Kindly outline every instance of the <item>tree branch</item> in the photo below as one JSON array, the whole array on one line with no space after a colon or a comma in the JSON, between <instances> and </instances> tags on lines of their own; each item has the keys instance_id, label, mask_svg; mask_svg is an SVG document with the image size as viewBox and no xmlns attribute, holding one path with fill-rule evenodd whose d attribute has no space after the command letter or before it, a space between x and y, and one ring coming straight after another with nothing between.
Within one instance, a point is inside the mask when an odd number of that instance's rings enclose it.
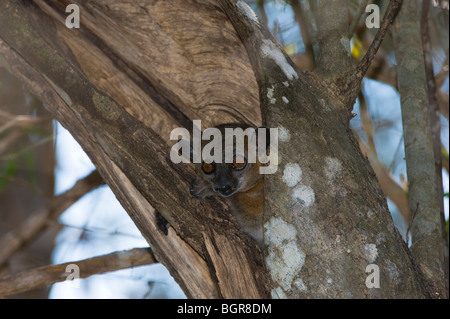
<instances>
[{"instance_id":1,"label":"tree branch","mask_svg":"<svg viewBox=\"0 0 450 319\"><path fill-rule=\"evenodd\" d=\"M103 184L103 180L97 170L95 170L84 178L79 180L71 189L60 195L53 198L48 208L47 208L34 212L15 229L8 232L0 238L0 266L4 264L16 251L36 238L46 227L51 219L54 220L60 216L63 212L80 198L93 189Z\"/></svg>"},{"instance_id":2,"label":"tree branch","mask_svg":"<svg viewBox=\"0 0 450 319\"><path fill-rule=\"evenodd\" d=\"M335 111L340 101L298 69L244 3L229 0L209 1L177 1L177 7L166 1L148 2L144 10L131 2L114 7L111 1L96 2L80 1L86 8L82 30L69 30L55 18L65 14L61 2L54 0L36 0L25 8L22 2L6 0L0 2L0 50L13 71L25 81L46 101L46 105L81 144L148 242L159 261L164 263L189 297L266 297L268 290L275 297L347 297L423 297L420 279L416 276L406 248L392 224L385 200L368 162L362 155L355 140ZM265 177L266 205L265 221L266 265L264 269L258 248L228 217L226 204L218 199L200 202L188 195L189 184L196 175L191 166L177 166L169 160L166 132L179 123L170 116L171 111L181 112L191 119L207 117L203 105L224 106L229 119L257 119L254 113L244 113L259 107L256 91L260 94L261 112L267 127L284 129L284 142L279 145L280 167L276 173ZM391 273L394 264L396 279L384 281L381 289L366 289L364 267L376 260L382 274ZM223 90L222 73L238 74L234 79L241 91ZM155 208L172 224L166 235L157 226ZM210 69L221 51L227 52L218 72L211 74ZM188 77L183 73L190 60L206 64L208 69L187 69ZM282 177L292 180L288 170L293 166L296 170L295 188ZM216 87L219 92L220 104L210 98ZM212 51L207 60L194 52ZM219 118L217 109L211 108L209 117ZM193 8L203 10L192 19L191 13ZM245 86L250 82L256 84L254 75L261 87ZM218 8L219 2L232 24ZM196 38L204 40L191 49ZM158 115L157 125L153 121L154 109ZM199 35L214 34L213 40ZM197 84L198 79L196 94L188 94ZM273 285L268 284L266 274L270 275ZM228 264L238 268L229 271ZM188 37L185 23L190 25ZM194 109L198 101L203 107ZM236 31L245 46L236 38ZM230 64L230 51L234 57ZM220 46L224 42L232 46Z\"/></svg>"},{"instance_id":3,"label":"tree branch","mask_svg":"<svg viewBox=\"0 0 450 319\"><path fill-rule=\"evenodd\" d=\"M379 29L367 52L356 68L339 76L336 82L335 88L347 109L348 113L352 111L354 103L359 93L362 84L362 80L365 75L383 40L390 26L401 7L402 0L391 0L389 4Z\"/></svg>"},{"instance_id":4,"label":"tree branch","mask_svg":"<svg viewBox=\"0 0 450 319\"><path fill-rule=\"evenodd\" d=\"M224 259L240 267L229 280L231 285L240 286L243 294L234 298L260 298L268 295L261 257L255 242L230 220L227 203L220 199L199 201L189 193L190 183L198 176L191 165L176 164L171 161L168 142L171 129L197 118L209 118L203 114L212 111L203 104L195 111L196 102L188 94L191 88L180 87L192 84L196 75L198 83L207 82L195 88L208 91L194 91L194 98L205 97L201 102L213 104L214 120L207 120L205 125L226 119L251 119L247 122L258 122L253 108L254 96L241 103L231 100L242 100L241 95L224 89L224 78L212 76L210 64L201 72L193 72L174 84L174 72L178 76L188 63L183 53L175 52L168 63L166 51L159 47L156 51L136 47L144 43L156 49L152 41L176 38L175 51L196 44L190 52L197 57L209 43L193 43L191 37L187 42L184 31L173 33L167 19L173 19L178 26L182 17L194 26L193 38L197 38L199 25L186 16L192 12L219 39L215 42L220 45L228 38L232 47L236 47L236 40L228 34L225 16L212 4L178 1L178 9L195 7L200 10L173 11L166 8L167 2L149 3L148 11L131 2L127 4L131 9L114 12L128 22L111 19L115 6L82 2L86 8L81 30L69 30L59 22L65 7L58 1L37 1L25 8L23 4L8 0L0 3L0 50L13 70L46 102L46 106L82 146L150 245L160 261L169 269L188 297L211 298L226 295L212 278L216 265L206 263L208 251L204 247L204 235L211 228L224 235L229 244L242 252L239 259L229 251L216 252ZM155 36L145 28L139 33L140 24L134 25L136 10L141 13L149 28L153 28L158 18L166 28ZM238 105L236 115L217 116L217 101L223 99L226 106L231 103ZM174 231L165 236L157 226L155 208L169 223ZM224 74L238 74L250 66L238 62L239 73L233 67L217 66ZM247 82L240 77L239 89L243 90L255 82L252 74L244 72ZM245 287L243 278L254 281L254 285ZM58 42L46 41L54 34L58 35ZM128 28L132 28L134 37L128 37ZM217 94L211 93L217 79ZM133 17L127 20L126 13L132 11ZM228 56L221 61L229 65Z\"/></svg>"},{"instance_id":5,"label":"tree branch","mask_svg":"<svg viewBox=\"0 0 450 319\"><path fill-rule=\"evenodd\" d=\"M383 40L387 32L395 17L399 11L402 4L402 0L391 0L387 8L379 30L376 35L364 57L359 63L357 67L361 78L365 75Z\"/></svg>"},{"instance_id":6,"label":"tree branch","mask_svg":"<svg viewBox=\"0 0 450 319\"><path fill-rule=\"evenodd\" d=\"M318 28L318 45L319 47L315 70L325 81L332 80L338 75L347 72L351 67L351 53L350 40L348 36L348 0L334 0L332 1L317 1L318 8L317 9L316 19Z\"/></svg>"},{"instance_id":7,"label":"tree branch","mask_svg":"<svg viewBox=\"0 0 450 319\"><path fill-rule=\"evenodd\" d=\"M317 25L315 19L313 15L308 1L302 0L294 0L290 2L294 12L294 16L299 25L301 33L302 39L305 45L306 51L311 63L309 65L313 66L317 57L318 51L319 46L317 40Z\"/></svg>"},{"instance_id":8,"label":"tree branch","mask_svg":"<svg viewBox=\"0 0 450 319\"><path fill-rule=\"evenodd\" d=\"M271 279L272 298L349 298L353 297L380 298L388 296L400 298L407 290L417 296L426 293L417 275L407 248L394 228L383 194L367 159L363 157L355 140L336 109L341 106L341 101L308 74L300 71L264 27L242 8L242 1L224 0L218 0L246 48L258 82L263 123L266 127L277 128L284 133L278 144L278 153L270 160L279 164L277 172L264 176L265 207L264 224L265 263ZM389 273L389 264L406 262L409 274L403 273L401 279L383 281L383 289L367 290L364 284L366 278L361 271L368 263L374 263L375 259L381 273ZM390 245L382 244L376 237L381 233L387 237L382 240ZM324 278L332 278L333 285L324 286ZM365 227L360 227L361 223L370 224L370 231ZM376 245L376 255L373 249Z\"/></svg>"},{"instance_id":9,"label":"tree branch","mask_svg":"<svg viewBox=\"0 0 450 319\"><path fill-rule=\"evenodd\" d=\"M409 226L411 218L408 199L406 190L401 187L391 176L388 169L386 167L380 160L377 154L373 137L373 125L368 113L366 102L363 94L361 93L359 97L362 128L366 135L368 142L368 146L360 139L358 138L359 145L362 151L367 157L377 176L381 188L386 196L392 200L397 207L406 224Z\"/></svg>"},{"instance_id":10,"label":"tree branch","mask_svg":"<svg viewBox=\"0 0 450 319\"><path fill-rule=\"evenodd\" d=\"M354 32L361 17L365 11L366 8L368 4L369 0L362 0L358 7L357 11L356 11L348 30L348 37L351 39L353 36Z\"/></svg>"},{"instance_id":11,"label":"tree branch","mask_svg":"<svg viewBox=\"0 0 450 319\"><path fill-rule=\"evenodd\" d=\"M430 294L436 298L446 298L444 266L444 249L440 209L440 200L436 185L436 175L427 86L420 27L416 19L410 19L418 15L416 0L405 0L393 26L394 47L398 69L398 80L401 105L407 172L410 208L411 210L418 207L417 212L411 227L412 241L411 251L430 286Z\"/></svg>"},{"instance_id":12,"label":"tree branch","mask_svg":"<svg viewBox=\"0 0 450 319\"><path fill-rule=\"evenodd\" d=\"M67 280L72 273L67 271L68 267L74 265L78 267L79 271L79 278L86 278L96 274L100 274L113 271L157 263L156 258L150 248L135 248L129 250L119 251L104 255L82 260L41 267L25 271L15 275L11 275L0 279L0 297L5 297L31 290L41 288L59 282Z\"/></svg>"},{"instance_id":13,"label":"tree branch","mask_svg":"<svg viewBox=\"0 0 450 319\"><path fill-rule=\"evenodd\" d=\"M433 69L432 50L430 39L428 19L429 19L429 10L431 6L431 0L422 0L422 6L420 23L421 27L421 35L424 58L426 76L428 92L428 99L430 114L430 120L434 154L435 168L435 179L437 190L440 209L442 232L442 240L444 248L444 267L447 296L449 296L449 250L445 226L444 198L443 197L442 172L441 129L439 114L440 114L437 98L437 88Z\"/></svg>"}]
</instances>

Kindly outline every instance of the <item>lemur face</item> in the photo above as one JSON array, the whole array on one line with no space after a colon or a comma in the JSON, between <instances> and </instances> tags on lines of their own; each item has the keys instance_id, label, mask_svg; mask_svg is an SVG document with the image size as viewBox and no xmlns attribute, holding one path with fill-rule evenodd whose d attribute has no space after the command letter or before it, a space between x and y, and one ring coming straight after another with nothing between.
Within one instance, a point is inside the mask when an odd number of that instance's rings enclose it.
<instances>
[{"instance_id":1,"label":"lemur face","mask_svg":"<svg viewBox=\"0 0 450 319\"><path fill-rule=\"evenodd\" d=\"M205 179L209 184L213 192L223 197L228 197L233 195L236 193L245 191L256 182L256 179L251 177L255 174L259 176L259 173L257 165L248 162L247 158L243 155L235 155L232 163L210 163L202 162L201 167L202 173Z\"/></svg>"},{"instance_id":2,"label":"lemur face","mask_svg":"<svg viewBox=\"0 0 450 319\"><path fill-rule=\"evenodd\" d=\"M244 192L248 190L256 184L260 180L261 176L259 172L260 163L257 160L255 164L248 161L248 138L246 137L244 141L244 150L240 153L236 152L236 148L233 143L233 159L231 163L227 163L225 159L225 146L222 150L222 159L221 163L203 161L201 164L197 164L200 168L202 178L196 179L193 183L190 191L192 195L198 198L202 198L217 194L223 197L229 197L239 192ZM222 133L224 143L224 129L227 127L231 128L236 127L244 127L239 125L222 125L217 127Z\"/></svg>"}]
</instances>

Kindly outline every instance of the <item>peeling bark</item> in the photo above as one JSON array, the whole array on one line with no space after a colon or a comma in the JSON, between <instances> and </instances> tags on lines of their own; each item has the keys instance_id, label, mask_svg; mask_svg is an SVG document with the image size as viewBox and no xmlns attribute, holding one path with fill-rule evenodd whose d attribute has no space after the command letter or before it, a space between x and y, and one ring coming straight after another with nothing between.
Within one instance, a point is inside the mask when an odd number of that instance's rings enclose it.
<instances>
[{"instance_id":1,"label":"peeling bark","mask_svg":"<svg viewBox=\"0 0 450 319\"><path fill-rule=\"evenodd\" d=\"M394 226L383 195L367 159L363 157L342 113L347 95L337 96L313 74L307 74L298 69L244 3L224 0L138 2L134 1L78 1L83 17L81 30L69 30L63 25L66 1L40 0L33 2L6 0L0 3L0 51L12 71L29 85L46 103L47 107L81 144L150 245L157 259L164 263L188 296L195 298L256 298L269 297L310 298L418 298L428 296L411 256ZM279 128L279 156L270 160L279 163L278 172L265 178L266 207L265 218L265 267L256 243L241 231L228 212L228 206L219 199L199 201L189 195L189 184L196 175L190 165L176 165L170 161L168 139L171 128L180 126L190 128L194 119L202 119L205 128L222 122L242 122ZM368 288L366 267L375 263L380 269L380 288ZM156 211L170 223L167 235L158 227Z\"/></svg>"},{"instance_id":2,"label":"peeling bark","mask_svg":"<svg viewBox=\"0 0 450 319\"><path fill-rule=\"evenodd\" d=\"M64 12L64 4L58 1L36 1L37 5L13 1L6 1L1 4L0 14L1 34L0 50L12 71L23 80L46 102L46 106L80 143L149 243L159 261L165 264L189 297L209 298L227 295L216 282L216 264L205 262L212 252L205 249L203 238L209 227L213 227L240 252L240 256L226 254L235 252L215 252L234 266L239 276L219 279L242 289L234 298L259 298L267 296L266 282L260 254L250 238L241 232L238 226L230 221L227 207L221 200L200 202L189 194L189 185L195 175L193 167L176 165L170 161L168 140L170 129L175 126L188 126L194 118L205 119L205 125L210 125L208 113L212 110L230 121L235 112L230 112L231 107L239 108L244 104L250 105L241 111L236 118L253 116L248 122L258 122L257 105L250 107L252 96L247 94L242 101L221 111L221 106L234 101L224 101L223 94L230 96L237 78L213 76L224 88L212 92L206 91L208 104L197 110L188 104L189 100L198 97L192 90L183 86L196 82L191 78L212 67L226 75L222 67L201 64L215 51L199 52L198 60L184 60L188 66L196 70L189 80L181 71L179 81L167 83L172 77L163 72L172 61L167 61L166 51L150 53L160 55L145 61L143 48L136 48L141 43L152 43L151 38L143 42L138 28L133 39L127 38L127 27L137 19L139 7L132 1L123 7L109 1L102 3L83 2L81 10L89 14L84 15L84 27L79 30L69 30L61 22ZM199 10L192 10L193 14L210 15L216 28L220 25L221 32L211 32L223 42L216 41L212 43L230 45L229 49L237 46L238 41L224 41L226 17L209 3L196 3ZM154 18L162 21L178 17L186 2L179 1L179 12L157 11L159 3L150 5L141 13L150 28L159 25L149 18L148 11L154 10ZM155 209L168 220L176 234L165 236L157 226ZM161 32L154 36L161 41L165 36L172 41L174 37ZM245 69L236 57L231 68ZM184 49L174 59L182 58L191 51ZM252 281L253 285L243 286L242 276ZM119 23L113 19L115 14L122 15ZM252 77L251 73L243 73L244 77ZM150 73L160 71L157 77ZM252 81L247 80L246 84L252 86ZM197 35L195 28L190 35ZM179 40L175 43L183 48ZM204 19L207 27L209 19ZM240 74L235 69L232 74Z\"/></svg>"}]
</instances>

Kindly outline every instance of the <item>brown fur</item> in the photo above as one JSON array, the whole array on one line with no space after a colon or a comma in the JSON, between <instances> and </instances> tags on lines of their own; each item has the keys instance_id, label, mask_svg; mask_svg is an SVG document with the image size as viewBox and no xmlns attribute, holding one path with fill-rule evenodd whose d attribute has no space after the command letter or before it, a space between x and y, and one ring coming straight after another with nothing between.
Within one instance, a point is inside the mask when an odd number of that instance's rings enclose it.
<instances>
[{"instance_id":1,"label":"brown fur","mask_svg":"<svg viewBox=\"0 0 450 319\"><path fill-rule=\"evenodd\" d=\"M198 170L199 178L193 181L190 193L200 199L210 196L218 195L224 197L229 203L233 214L243 230L252 236L259 244L262 248L263 242L262 213L264 206L264 187L263 178L259 171L261 163L247 163L242 170L234 169L231 163L224 163L224 153L222 163L215 163L214 173L206 174L202 171L202 164L196 164L196 169ZM248 126L235 124L229 124L216 127L222 132L222 142L225 138L225 128L228 127L234 128L239 126L245 130ZM245 148L247 151L247 140L245 140ZM208 143L207 140L204 144Z\"/></svg>"}]
</instances>

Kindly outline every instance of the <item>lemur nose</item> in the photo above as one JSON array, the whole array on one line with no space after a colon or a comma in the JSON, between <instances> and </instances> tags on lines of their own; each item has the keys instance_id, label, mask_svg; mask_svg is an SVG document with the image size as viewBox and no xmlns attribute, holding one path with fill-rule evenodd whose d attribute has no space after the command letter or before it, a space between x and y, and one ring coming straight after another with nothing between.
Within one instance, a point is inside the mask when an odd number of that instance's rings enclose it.
<instances>
[{"instance_id":1,"label":"lemur nose","mask_svg":"<svg viewBox=\"0 0 450 319\"><path fill-rule=\"evenodd\" d=\"M215 185L214 187L214 191L222 193L227 193L231 191L232 189L233 188L229 185Z\"/></svg>"}]
</instances>

